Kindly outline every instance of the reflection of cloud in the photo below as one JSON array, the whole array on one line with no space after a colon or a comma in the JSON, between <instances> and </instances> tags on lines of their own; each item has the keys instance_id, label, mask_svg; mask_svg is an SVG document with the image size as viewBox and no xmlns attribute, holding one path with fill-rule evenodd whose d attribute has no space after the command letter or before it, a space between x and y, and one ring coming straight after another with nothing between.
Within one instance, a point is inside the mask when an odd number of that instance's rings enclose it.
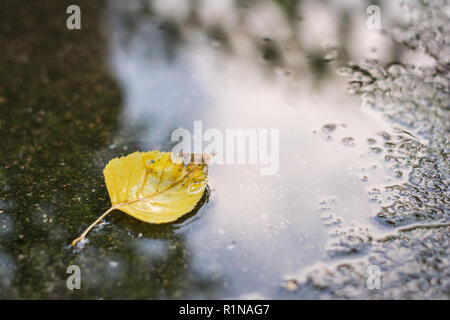
<instances>
[{"instance_id":1,"label":"reflection of cloud","mask_svg":"<svg viewBox=\"0 0 450 320\"><path fill-rule=\"evenodd\" d=\"M0 252L0 288L5 289L11 285L16 269L16 267L14 261L10 256L5 253L1 251ZM1 289L0 292L1 294Z\"/></svg>"},{"instance_id":2,"label":"reflection of cloud","mask_svg":"<svg viewBox=\"0 0 450 320\"><path fill-rule=\"evenodd\" d=\"M96 287L100 287L102 286L106 288L111 285L114 285L115 281L122 278L126 275L129 265L127 260L120 256L112 253L102 253L101 250L97 249L92 246L88 246L78 254L74 263L80 267L82 279L82 288ZM93 263L94 260L97 263Z\"/></svg>"},{"instance_id":3,"label":"reflection of cloud","mask_svg":"<svg viewBox=\"0 0 450 320\"><path fill-rule=\"evenodd\" d=\"M4 213L1 213L0 216L0 238L5 237L5 238L9 236L12 233L14 225L12 218L8 215Z\"/></svg>"},{"instance_id":4,"label":"reflection of cloud","mask_svg":"<svg viewBox=\"0 0 450 320\"><path fill-rule=\"evenodd\" d=\"M173 56L168 56L169 44L163 32L153 20L147 19L134 30L127 30L126 18L128 14L132 17L138 14L121 5L122 2L113 1L110 6L111 46L110 61L117 78L123 89L124 95L124 104L123 117L128 121L133 122L144 128L142 139L147 140L151 137L154 143L161 143L167 140L170 131L184 123L189 123L194 120L190 115L202 102L202 91L196 82L196 76L189 67L189 56L181 55L176 52ZM154 128L159 128L155 133Z\"/></svg>"},{"instance_id":5,"label":"reflection of cloud","mask_svg":"<svg viewBox=\"0 0 450 320\"><path fill-rule=\"evenodd\" d=\"M178 20L182 20L187 19L190 12L190 1L168 0L152 0L150 3L152 8L156 14L168 17L174 19Z\"/></svg>"},{"instance_id":6,"label":"reflection of cloud","mask_svg":"<svg viewBox=\"0 0 450 320\"><path fill-rule=\"evenodd\" d=\"M260 1L262 2L255 3L245 19L245 25L251 35L258 38L268 37L280 41L287 41L292 35L292 31L287 23L286 18L280 8L275 2L269 1Z\"/></svg>"},{"instance_id":7,"label":"reflection of cloud","mask_svg":"<svg viewBox=\"0 0 450 320\"><path fill-rule=\"evenodd\" d=\"M211 0L200 0L199 5L196 9L199 19L204 25L209 26L219 26L227 30L238 23L238 13L233 0L209 1Z\"/></svg>"},{"instance_id":8,"label":"reflection of cloud","mask_svg":"<svg viewBox=\"0 0 450 320\"><path fill-rule=\"evenodd\" d=\"M166 240L148 239L143 239L139 241L139 251L143 256L147 256L153 258L159 258L167 254L168 248L168 241Z\"/></svg>"}]
</instances>

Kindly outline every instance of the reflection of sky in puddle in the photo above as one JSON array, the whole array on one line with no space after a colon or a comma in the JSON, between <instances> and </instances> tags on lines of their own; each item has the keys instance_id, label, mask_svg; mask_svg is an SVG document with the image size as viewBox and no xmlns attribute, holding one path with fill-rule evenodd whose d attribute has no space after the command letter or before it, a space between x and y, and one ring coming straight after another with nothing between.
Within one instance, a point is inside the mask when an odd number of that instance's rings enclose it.
<instances>
[{"instance_id":1,"label":"reflection of sky in puddle","mask_svg":"<svg viewBox=\"0 0 450 320\"><path fill-rule=\"evenodd\" d=\"M280 169L276 176L260 176L258 166L242 165L211 165L209 177L212 194L210 202L200 211L201 218L184 225L177 231L185 234L195 272L216 276L224 280L225 296L259 292L270 297L279 285L284 274L304 269L325 258L325 246L332 228L326 226L320 216L320 211L325 205L346 224L353 222L366 226L375 234L383 232L383 227L372 222L376 207L370 204L367 192L372 187L387 184L387 174L381 162L383 155L370 153L367 139L375 137L381 131L389 131L390 126L374 111L360 107L360 99L346 95L344 81L331 74L318 87L312 82L314 77L308 69L290 74L277 67L268 76L265 64L250 52L227 54L219 50L200 34L192 33L188 42L179 45L172 56L167 56L164 34L151 19L143 20L135 31L126 31L118 18L123 8L111 5L112 26L111 63L124 92L123 127L138 122L141 126L140 137L143 150L168 142L170 132L177 127L183 127L193 131L193 120L203 120L203 130L209 128L226 129L249 128L280 129ZM328 122L338 126L329 141L321 129ZM349 147L341 142L344 137L353 137L354 145ZM238 33L232 41L246 43ZM142 246L144 251L152 246L147 243Z\"/></svg>"},{"instance_id":2,"label":"reflection of sky in puddle","mask_svg":"<svg viewBox=\"0 0 450 320\"><path fill-rule=\"evenodd\" d=\"M4 289L6 288L9 289L9 287L12 283L16 269L15 263L13 259L8 255L2 251L0 249L0 287Z\"/></svg>"}]
</instances>

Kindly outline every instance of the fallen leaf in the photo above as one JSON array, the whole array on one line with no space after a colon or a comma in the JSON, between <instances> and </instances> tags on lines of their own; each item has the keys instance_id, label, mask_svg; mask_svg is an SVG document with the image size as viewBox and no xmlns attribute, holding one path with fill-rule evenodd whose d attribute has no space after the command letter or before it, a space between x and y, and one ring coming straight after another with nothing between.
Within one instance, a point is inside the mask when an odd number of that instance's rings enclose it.
<instances>
[{"instance_id":1,"label":"fallen leaf","mask_svg":"<svg viewBox=\"0 0 450 320\"><path fill-rule=\"evenodd\" d=\"M72 242L72 246L84 238L91 229L113 210L118 209L142 221L155 224L172 222L193 210L195 206L202 197L206 187L208 162L212 155L191 155L191 160L197 159L186 165L179 156L173 162L170 152L161 152L156 150L148 152L135 152L124 157L111 159L103 171L107 188L111 202L111 207L83 232L83 234Z\"/></svg>"}]
</instances>

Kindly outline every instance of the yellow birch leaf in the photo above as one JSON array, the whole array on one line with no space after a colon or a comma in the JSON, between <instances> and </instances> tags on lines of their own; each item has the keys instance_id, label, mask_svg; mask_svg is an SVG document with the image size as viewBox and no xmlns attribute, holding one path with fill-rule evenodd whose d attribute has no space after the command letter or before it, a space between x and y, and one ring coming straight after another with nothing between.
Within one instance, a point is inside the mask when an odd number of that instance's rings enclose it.
<instances>
[{"instance_id":1,"label":"yellow birch leaf","mask_svg":"<svg viewBox=\"0 0 450 320\"><path fill-rule=\"evenodd\" d=\"M113 210L118 209L144 222L157 224L171 222L192 211L202 197L206 186L208 161L212 155L196 155L195 162L192 154L190 164L185 165L183 161L172 161L170 152L161 152L156 150L148 152L135 152L124 157L112 159L105 167L103 171L107 188L112 206L91 225L85 231L81 236L73 241L72 245L83 239L92 228Z\"/></svg>"}]
</instances>

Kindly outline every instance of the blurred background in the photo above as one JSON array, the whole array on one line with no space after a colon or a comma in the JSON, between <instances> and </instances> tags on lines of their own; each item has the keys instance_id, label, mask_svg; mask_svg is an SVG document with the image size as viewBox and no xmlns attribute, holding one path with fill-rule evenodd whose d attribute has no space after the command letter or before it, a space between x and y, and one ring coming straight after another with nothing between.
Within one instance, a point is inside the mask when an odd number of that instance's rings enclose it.
<instances>
[{"instance_id":1,"label":"blurred background","mask_svg":"<svg viewBox=\"0 0 450 320\"><path fill-rule=\"evenodd\" d=\"M290 299L369 299L448 298L450 293L449 242L449 79L449 8L447 1L403 1L223 0L37 1L0 0L0 249L0 299L113 299L233 298ZM170 132L179 127L193 131L194 120L201 120L205 129L280 129L279 172L272 176L261 176L259 165L212 165L209 171L209 188L198 209L173 224L148 225L116 211L95 228L82 245L72 249L69 244L110 205L102 174L103 167L112 158L140 150L171 150ZM366 284L369 265L379 266L383 277L381 290L369 290ZM68 265L78 265L81 270L81 290L69 290L66 285ZM66 25L68 5L77 4L81 11L81 29L69 30Z\"/></svg>"}]
</instances>

